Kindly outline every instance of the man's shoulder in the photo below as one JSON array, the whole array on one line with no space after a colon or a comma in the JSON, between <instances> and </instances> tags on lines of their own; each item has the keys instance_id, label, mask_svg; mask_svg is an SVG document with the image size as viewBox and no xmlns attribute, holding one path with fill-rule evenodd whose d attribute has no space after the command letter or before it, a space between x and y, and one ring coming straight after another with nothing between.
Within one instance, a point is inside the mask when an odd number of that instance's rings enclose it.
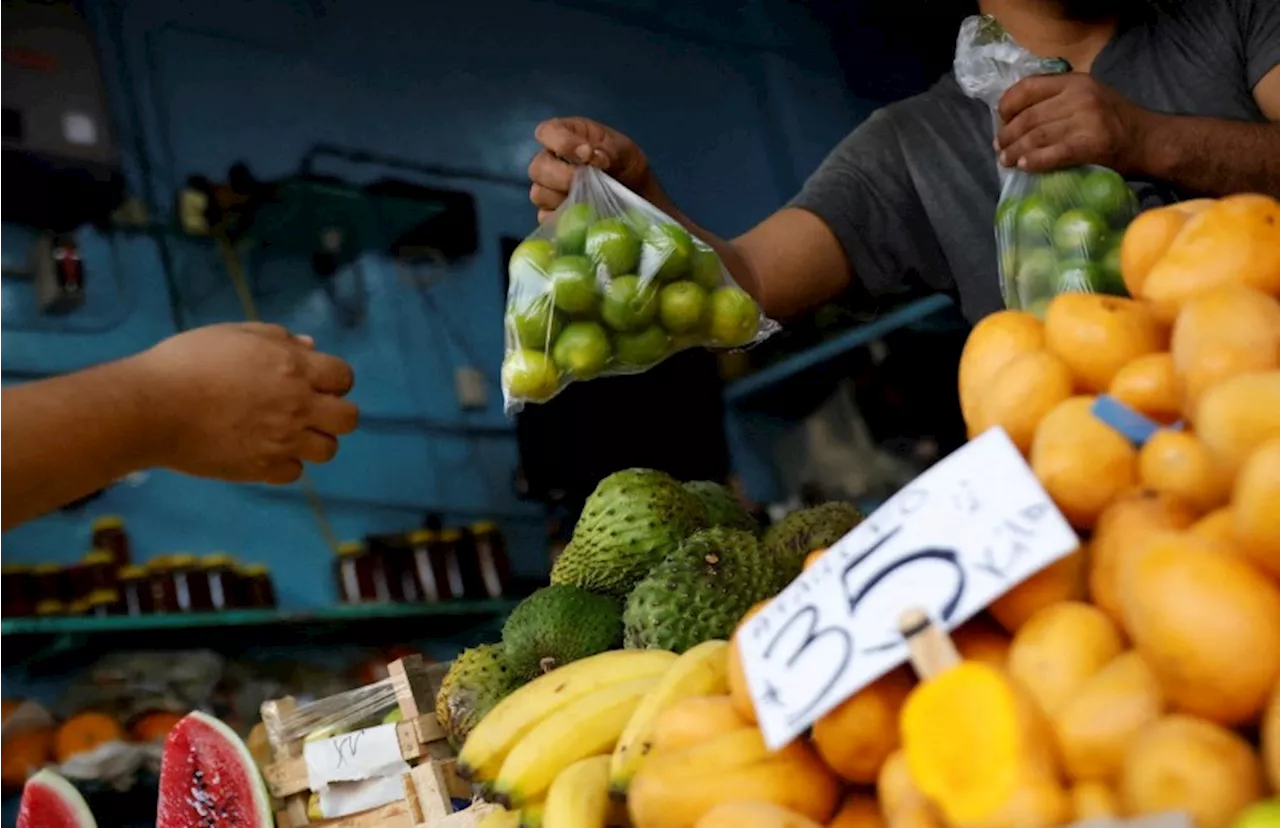
<instances>
[{"instance_id":1,"label":"man's shoulder","mask_svg":"<svg viewBox=\"0 0 1280 828\"><path fill-rule=\"evenodd\" d=\"M928 89L913 96L886 105L876 113L890 123L899 134L911 134L923 129L932 134L961 125L985 125L991 116L984 104L965 95L950 73L943 76Z\"/></svg>"}]
</instances>

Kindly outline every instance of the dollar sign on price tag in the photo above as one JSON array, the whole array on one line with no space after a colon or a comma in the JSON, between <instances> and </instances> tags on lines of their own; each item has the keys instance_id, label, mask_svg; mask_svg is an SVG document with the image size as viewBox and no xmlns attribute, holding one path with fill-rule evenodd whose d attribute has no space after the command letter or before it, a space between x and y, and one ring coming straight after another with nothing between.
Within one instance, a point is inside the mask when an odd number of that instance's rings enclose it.
<instances>
[{"instance_id":1,"label":"dollar sign on price tag","mask_svg":"<svg viewBox=\"0 0 1280 828\"><path fill-rule=\"evenodd\" d=\"M745 624L738 637L740 652L762 731L771 750L782 747L847 698L908 659L908 649L896 626L903 611L919 607L948 631L967 620L1013 586L1076 549L1080 542L1004 431L996 427L966 444L910 483L842 539Z\"/></svg>"}]
</instances>

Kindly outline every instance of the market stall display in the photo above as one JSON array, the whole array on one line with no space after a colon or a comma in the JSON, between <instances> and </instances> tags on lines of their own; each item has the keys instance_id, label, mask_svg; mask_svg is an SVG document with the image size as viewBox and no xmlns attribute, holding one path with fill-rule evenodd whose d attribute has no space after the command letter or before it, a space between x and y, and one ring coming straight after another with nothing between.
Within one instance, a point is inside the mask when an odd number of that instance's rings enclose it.
<instances>
[{"instance_id":1,"label":"market stall display","mask_svg":"<svg viewBox=\"0 0 1280 828\"><path fill-rule=\"evenodd\" d=\"M513 412L529 402L545 402L571 382L646 370L673 353L692 347L737 348L761 340L777 328L764 316L751 296L737 286L713 249L691 236L681 225L595 167L585 166L576 169L568 199L510 255L502 386L506 410Z\"/></svg>"}]
</instances>

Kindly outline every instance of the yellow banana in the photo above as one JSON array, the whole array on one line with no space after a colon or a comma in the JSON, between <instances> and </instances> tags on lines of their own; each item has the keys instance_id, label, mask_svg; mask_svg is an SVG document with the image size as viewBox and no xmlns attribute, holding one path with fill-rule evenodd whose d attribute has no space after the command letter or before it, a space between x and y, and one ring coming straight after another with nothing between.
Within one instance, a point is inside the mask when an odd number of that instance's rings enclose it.
<instances>
[{"instance_id":1,"label":"yellow banana","mask_svg":"<svg viewBox=\"0 0 1280 828\"><path fill-rule=\"evenodd\" d=\"M525 802L542 797L561 770L580 759L610 752L639 702L658 680L656 675L605 687L560 709L544 719L531 730L508 753L494 783L494 793L509 805L517 807Z\"/></svg>"},{"instance_id":2,"label":"yellow banana","mask_svg":"<svg viewBox=\"0 0 1280 828\"><path fill-rule=\"evenodd\" d=\"M624 794L632 776L651 750L655 722L661 713L680 701L690 697L723 694L728 692L727 664L728 642L721 640L712 640L697 645L679 656L637 708L613 751L610 768L610 786L616 793Z\"/></svg>"},{"instance_id":3,"label":"yellow banana","mask_svg":"<svg viewBox=\"0 0 1280 828\"><path fill-rule=\"evenodd\" d=\"M556 776L549 789L546 800L542 828L602 828L605 824L611 808L609 792L609 773L610 757L606 754L584 759L569 765Z\"/></svg>"},{"instance_id":4,"label":"yellow banana","mask_svg":"<svg viewBox=\"0 0 1280 828\"><path fill-rule=\"evenodd\" d=\"M495 779L506 755L516 743L548 715L602 688L634 679L661 675L677 659L674 653L655 650L615 650L581 659L542 675L512 693L492 709L469 734L459 754L457 770L465 778L482 782Z\"/></svg>"},{"instance_id":5,"label":"yellow banana","mask_svg":"<svg viewBox=\"0 0 1280 828\"><path fill-rule=\"evenodd\" d=\"M519 813L499 808L495 808L481 818L476 828L518 828L519 824Z\"/></svg>"},{"instance_id":6,"label":"yellow banana","mask_svg":"<svg viewBox=\"0 0 1280 828\"><path fill-rule=\"evenodd\" d=\"M520 808L518 824L519 828L542 828L544 823L545 801L539 801L526 803Z\"/></svg>"}]
</instances>

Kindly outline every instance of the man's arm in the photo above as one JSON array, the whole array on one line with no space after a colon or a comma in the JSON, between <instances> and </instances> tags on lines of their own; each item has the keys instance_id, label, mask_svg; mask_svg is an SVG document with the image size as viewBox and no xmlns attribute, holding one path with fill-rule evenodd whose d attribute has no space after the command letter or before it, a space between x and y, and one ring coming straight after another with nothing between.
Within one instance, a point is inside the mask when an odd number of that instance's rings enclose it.
<instances>
[{"instance_id":1,"label":"man's arm","mask_svg":"<svg viewBox=\"0 0 1280 828\"><path fill-rule=\"evenodd\" d=\"M0 422L2 437L3 510L2 527L7 529L102 488L129 473L151 464L150 450L155 406L148 404L136 362L128 359L65 376L8 388L2 391L3 418Z\"/></svg>"}]
</instances>

